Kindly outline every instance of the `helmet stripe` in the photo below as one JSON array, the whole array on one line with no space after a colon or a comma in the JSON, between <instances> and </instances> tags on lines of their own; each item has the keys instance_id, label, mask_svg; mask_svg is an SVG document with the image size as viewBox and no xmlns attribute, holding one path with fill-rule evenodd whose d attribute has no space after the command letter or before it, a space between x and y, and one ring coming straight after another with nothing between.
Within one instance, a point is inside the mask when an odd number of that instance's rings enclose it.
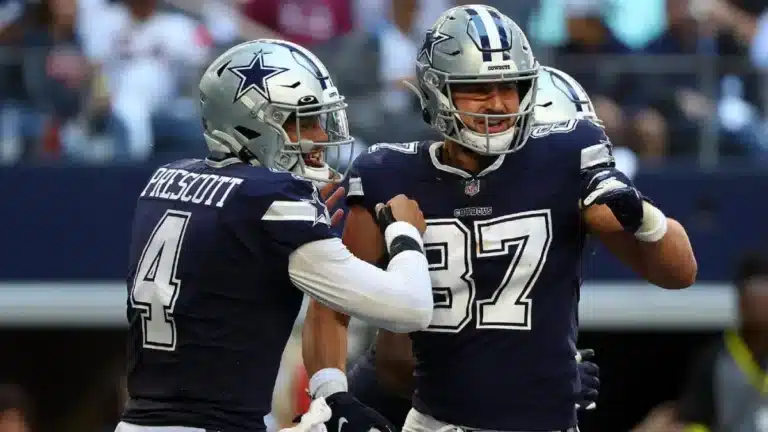
<instances>
[{"instance_id":1,"label":"helmet stripe","mask_svg":"<svg viewBox=\"0 0 768 432\"><path fill-rule=\"evenodd\" d=\"M492 61L491 44L487 28L483 20L476 9L465 6L464 10L469 14L471 23L477 32L480 40L481 47L484 62Z\"/></svg>"},{"instance_id":2,"label":"helmet stripe","mask_svg":"<svg viewBox=\"0 0 768 432\"><path fill-rule=\"evenodd\" d=\"M554 69L549 69L551 75L553 79L553 84L557 87L559 87L568 94L576 107L577 112L582 113L585 111L585 104L587 109L586 111L592 113L594 112L591 106L591 101L583 88L569 76L565 75L559 71Z\"/></svg>"},{"instance_id":3,"label":"helmet stripe","mask_svg":"<svg viewBox=\"0 0 768 432\"><path fill-rule=\"evenodd\" d=\"M307 69L320 81L321 87L325 91L328 87L328 83L330 79L328 75L311 57L307 55L301 50L290 44L284 43L280 41L271 41L273 44L285 47L291 51L294 56L301 57L304 61L298 63L303 66L306 64L305 70Z\"/></svg>"},{"instance_id":4,"label":"helmet stripe","mask_svg":"<svg viewBox=\"0 0 768 432\"><path fill-rule=\"evenodd\" d=\"M511 42L510 44L511 36L508 27L506 26L498 12L492 9L487 9L488 12L492 18L496 26L500 39L501 49L505 50L503 53L503 60L506 61L511 59L510 55L509 50L511 50Z\"/></svg>"}]
</instances>

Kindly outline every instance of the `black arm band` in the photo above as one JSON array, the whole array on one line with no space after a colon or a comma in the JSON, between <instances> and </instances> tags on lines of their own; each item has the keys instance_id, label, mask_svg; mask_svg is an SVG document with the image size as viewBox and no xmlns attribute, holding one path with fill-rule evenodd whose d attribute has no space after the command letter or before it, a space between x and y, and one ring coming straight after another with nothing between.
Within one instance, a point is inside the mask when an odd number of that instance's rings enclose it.
<instances>
[{"instance_id":1,"label":"black arm band","mask_svg":"<svg viewBox=\"0 0 768 432\"><path fill-rule=\"evenodd\" d=\"M393 239L390 245L389 250L389 259L391 260L400 253L411 250L416 251L423 254L424 252L421 247L417 240L407 235L399 235Z\"/></svg>"}]
</instances>

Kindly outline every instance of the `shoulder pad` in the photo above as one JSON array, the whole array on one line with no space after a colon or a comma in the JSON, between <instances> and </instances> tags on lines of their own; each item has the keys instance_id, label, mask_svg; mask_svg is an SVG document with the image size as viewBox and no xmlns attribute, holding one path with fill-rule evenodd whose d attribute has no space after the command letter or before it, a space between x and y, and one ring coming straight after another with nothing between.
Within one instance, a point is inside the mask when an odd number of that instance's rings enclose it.
<instances>
[{"instance_id":1,"label":"shoulder pad","mask_svg":"<svg viewBox=\"0 0 768 432\"><path fill-rule=\"evenodd\" d=\"M366 152L359 155L353 162L348 174L359 177L369 170L375 170L385 168L390 171L398 169L404 163L406 163L419 153L424 148L425 142L416 141L407 143L379 143L371 145Z\"/></svg>"},{"instance_id":2,"label":"shoulder pad","mask_svg":"<svg viewBox=\"0 0 768 432\"><path fill-rule=\"evenodd\" d=\"M579 166L582 171L600 166L611 166L615 165L612 149L612 143L601 126L591 120L583 119L572 119L566 121L555 123L535 125L531 134L531 138L545 140L550 143L556 151L572 152L579 151Z\"/></svg>"},{"instance_id":3,"label":"shoulder pad","mask_svg":"<svg viewBox=\"0 0 768 432\"><path fill-rule=\"evenodd\" d=\"M305 198L310 197L316 188L311 181L290 172L249 167L241 172L245 175L245 187L243 191L244 195L252 196L279 197L284 195L295 196L298 198Z\"/></svg>"}]
</instances>

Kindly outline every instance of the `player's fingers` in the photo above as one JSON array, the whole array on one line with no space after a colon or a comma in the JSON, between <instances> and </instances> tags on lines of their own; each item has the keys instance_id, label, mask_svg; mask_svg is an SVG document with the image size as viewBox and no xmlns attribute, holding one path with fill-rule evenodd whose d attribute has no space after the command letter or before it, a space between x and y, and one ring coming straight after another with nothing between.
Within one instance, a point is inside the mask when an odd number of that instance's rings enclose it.
<instances>
[{"instance_id":1,"label":"player's fingers","mask_svg":"<svg viewBox=\"0 0 768 432\"><path fill-rule=\"evenodd\" d=\"M337 188L325 201L326 207L332 209L336 207L341 199L345 194L345 189L342 187Z\"/></svg>"},{"instance_id":2,"label":"player's fingers","mask_svg":"<svg viewBox=\"0 0 768 432\"><path fill-rule=\"evenodd\" d=\"M338 184L333 183L329 183L327 184L318 190L320 190L320 195L321 197L324 201L328 199L331 194L335 191L338 185Z\"/></svg>"},{"instance_id":3,"label":"player's fingers","mask_svg":"<svg viewBox=\"0 0 768 432\"><path fill-rule=\"evenodd\" d=\"M577 361L579 362L589 360L595 357L595 351L592 349L581 349L583 350L578 350L577 355Z\"/></svg>"},{"instance_id":4,"label":"player's fingers","mask_svg":"<svg viewBox=\"0 0 768 432\"><path fill-rule=\"evenodd\" d=\"M594 391L596 395L602 385L599 379L596 375L580 374L580 380L582 387L582 392L588 394Z\"/></svg>"},{"instance_id":5,"label":"player's fingers","mask_svg":"<svg viewBox=\"0 0 768 432\"><path fill-rule=\"evenodd\" d=\"M588 375L592 376L599 377L599 367L597 364L590 362L584 362L578 365L579 370L582 375Z\"/></svg>"},{"instance_id":6,"label":"player's fingers","mask_svg":"<svg viewBox=\"0 0 768 432\"><path fill-rule=\"evenodd\" d=\"M377 216L378 216L381 211L385 206L385 204L381 203L377 203L375 207L375 212Z\"/></svg>"},{"instance_id":7,"label":"player's fingers","mask_svg":"<svg viewBox=\"0 0 768 432\"><path fill-rule=\"evenodd\" d=\"M337 209L333 214L331 218L331 226L334 226L338 224L342 220L344 215L344 211L341 209Z\"/></svg>"}]
</instances>

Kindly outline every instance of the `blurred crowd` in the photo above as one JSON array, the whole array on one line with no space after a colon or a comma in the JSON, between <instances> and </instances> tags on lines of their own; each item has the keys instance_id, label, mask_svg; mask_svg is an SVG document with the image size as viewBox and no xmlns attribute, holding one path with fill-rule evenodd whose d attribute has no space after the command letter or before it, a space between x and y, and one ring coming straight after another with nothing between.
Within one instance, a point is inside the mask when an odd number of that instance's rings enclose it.
<instances>
[{"instance_id":1,"label":"blurred crowd","mask_svg":"<svg viewBox=\"0 0 768 432\"><path fill-rule=\"evenodd\" d=\"M441 12L457 3L453 0L0 0L0 165L34 162L127 163L202 154L196 84L207 62L223 50L242 40L266 37L285 38L311 48L324 61L350 102L349 118L353 132L361 143L407 141L432 138L430 129L421 121L415 100L401 83L414 75L413 63L424 33ZM768 68L768 14L764 15L766 0L486 0L527 28L541 63L559 67L575 76L590 93L614 143L651 164L675 158L712 163L729 155L750 162L765 160L768 144L763 108L768 100L760 71Z\"/></svg>"}]
</instances>

